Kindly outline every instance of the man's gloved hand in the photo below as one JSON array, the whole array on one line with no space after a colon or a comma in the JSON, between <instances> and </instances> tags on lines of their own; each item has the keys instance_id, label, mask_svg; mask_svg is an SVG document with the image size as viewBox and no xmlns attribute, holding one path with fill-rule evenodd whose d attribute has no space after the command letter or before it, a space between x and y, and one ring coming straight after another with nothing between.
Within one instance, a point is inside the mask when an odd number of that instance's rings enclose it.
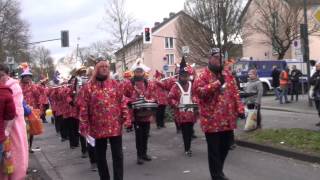
<instances>
[{"instance_id":1,"label":"man's gloved hand","mask_svg":"<svg viewBox=\"0 0 320 180\"><path fill-rule=\"evenodd\" d=\"M221 85L223 85L225 83L225 79L224 79L223 75L220 75L222 76L217 79L219 80Z\"/></svg>"}]
</instances>

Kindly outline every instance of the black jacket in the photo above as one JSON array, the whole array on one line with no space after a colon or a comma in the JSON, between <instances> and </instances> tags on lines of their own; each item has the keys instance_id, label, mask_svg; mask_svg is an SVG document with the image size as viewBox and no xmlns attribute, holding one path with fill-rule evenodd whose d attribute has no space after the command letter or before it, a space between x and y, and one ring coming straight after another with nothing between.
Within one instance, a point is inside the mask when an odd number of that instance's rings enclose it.
<instances>
[{"instance_id":1,"label":"black jacket","mask_svg":"<svg viewBox=\"0 0 320 180\"><path fill-rule=\"evenodd\" d=\"M297 69L293 70L292 69L290 76L290 80L293 82L299 82L299 78L303 75L301 71Z\"/></svg>"},{"instance_id":2,"label":"black jacket","mask_svg":"<svg viewBox=\"0 0 320 180\"><path fill-rule=\"evenodd\" d=\"M279 87L280 83L280 71L278 69L274 69L272 72L271 77L272 75L272 87L277 88L275 87Z\"/></svg>"},{"instance_id":3,"label":"black jacket","mask_svg":"<svg viewBox=\"0 0 320 180\"><path fill-rule=\"evenodd\" d=\"M314 86L313 95L316 98L314 99L320 100L320 71L316 71L312 76L310 79L310 85Z\"/></svg>"}]
</instances>

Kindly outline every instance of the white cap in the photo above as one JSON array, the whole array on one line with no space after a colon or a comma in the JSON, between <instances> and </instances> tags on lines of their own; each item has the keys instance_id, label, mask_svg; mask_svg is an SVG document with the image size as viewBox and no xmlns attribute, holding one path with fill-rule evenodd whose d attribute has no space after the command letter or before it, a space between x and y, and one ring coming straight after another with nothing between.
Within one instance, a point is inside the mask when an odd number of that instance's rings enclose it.
<instances>
[{"instance_id":1,"label":"white cap","mask_svg":"<svg viewBox=\"0 0 320 180\"><path fill-rule=\"evenodd\" d=\"M143 62L142 58L138 58L134 64L132 66L130 70L130 71L134 71L138 69L141 69L146 72L149 72L151 69L142 63Z\"/></svg>"}]
</instances>

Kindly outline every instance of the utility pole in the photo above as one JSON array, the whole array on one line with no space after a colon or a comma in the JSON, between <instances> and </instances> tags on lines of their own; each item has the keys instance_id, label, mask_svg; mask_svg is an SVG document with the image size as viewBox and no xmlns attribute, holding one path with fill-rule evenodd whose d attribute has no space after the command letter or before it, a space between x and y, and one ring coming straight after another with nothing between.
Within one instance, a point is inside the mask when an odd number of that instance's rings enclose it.
<instances>
[{"instance_id":1,"label":"utility pole","mask_svg":"<svg viewBox=\"0 0 320 180\"><path fill-rule=\"evenodd\" d=\"M310 88L310 67L309 46L309 42L308 35L309 37L308 30L308 26L307 9L307 0L304 0L304 25L303 32L304 38L303 36L304 46L303 56L304 62L308 63L307 64L307 80L308 88ZM309 106L312 106L312 101L310 96L308 92L308 100Z\"/></svg>"}]
</instances>

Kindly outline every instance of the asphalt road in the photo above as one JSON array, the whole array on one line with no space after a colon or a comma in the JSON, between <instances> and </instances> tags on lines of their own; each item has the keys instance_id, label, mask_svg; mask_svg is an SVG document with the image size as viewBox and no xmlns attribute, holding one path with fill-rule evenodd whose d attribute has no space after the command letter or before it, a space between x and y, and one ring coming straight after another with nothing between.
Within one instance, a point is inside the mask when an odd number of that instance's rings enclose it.
<instances>
[{"instance_id":1,"label":"asphalt road","mask_svg":"<svg viewBox=\"0 0 320 180\"><path fill-rule=\"evenodd\" d=\"M197 126L197 132L198 138L192 142L193 158L186 157L183 152L183 146L181 134L176 134L173 124L169 124L167 128L159 130L154 127L151 129L151 133L149 149L149 154L153 157L153 161L146 163L142 166L136 165L136 153L133 133L125 133L123 137L125 180L210 180L207 161L206 143L203 135ZM235 180L301 180L305 179L312 180L320 180L320 165L303 162L249 149L239 147L235 150L230 152L226 162L225 172L230 179ZM42 152L36 152L35 155L43 167L54 180L58 179L71 180L90 180L99 179L97 172L91 172L89 168L89 160L80 158L80 148L72 150L68 148L68 142L61 143L58 136L55 134L53 125L47 124L45 134L35 138L34 144L42 148ZM263 124L265 128L274 127L297 127L318 130L314 125L319 119L314 115L263 110ZM109 148L107 152L109 168L112 173L112 162L110 159L111 153Z\"/></svg>"}]
</instances>

